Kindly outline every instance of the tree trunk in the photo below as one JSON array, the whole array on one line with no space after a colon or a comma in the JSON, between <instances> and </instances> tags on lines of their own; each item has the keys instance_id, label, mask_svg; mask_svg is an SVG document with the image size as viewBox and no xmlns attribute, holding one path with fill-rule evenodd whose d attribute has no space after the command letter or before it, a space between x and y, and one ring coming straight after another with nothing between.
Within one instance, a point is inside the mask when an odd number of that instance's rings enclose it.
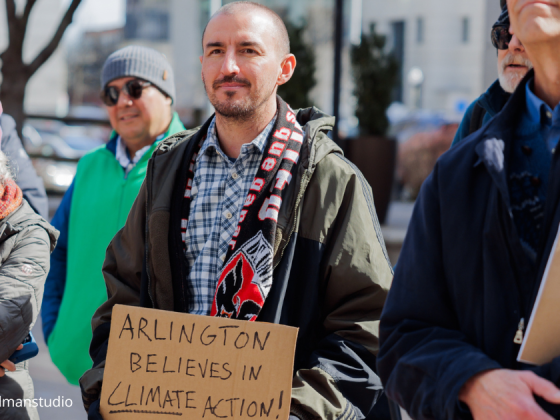
<instances>
[{"instance_id":1,"label":"tree trunk","mask_svg":"<svg viewBox=\"0 0 560 420\"><path fill-rule=\"evenodd\" d=\"M22 15L16 15L16 5L15 0L5 0L8 31L9 44L5 51L0 54L2 62L2 71L3 79L0 88L0 98L5 113L10 114L16 121L18 134L22 137L24 118L24 100L26 85L31 77L51 56L58 46L67 27L71 24L74 13L82 0L72 0L55 33L47 44L29 64L23 63L23 45L30 14L37 0L27 0Z\"/></svg>"},{"instance_id":2,"label":"tree trunk","mask_svg":"<svg viewBox=\"0 0 560 420\"><path fill-rule=\"evenodd\" d=\"M25 118L24 109L24 98L26 86L29 79L26 66L15 54L10 54L8 50L2 55L2 70L3 80L0 86L0 98L4 112L14 118L19 136L22 138L23 123Z\"/></svg>"}]
</instances>

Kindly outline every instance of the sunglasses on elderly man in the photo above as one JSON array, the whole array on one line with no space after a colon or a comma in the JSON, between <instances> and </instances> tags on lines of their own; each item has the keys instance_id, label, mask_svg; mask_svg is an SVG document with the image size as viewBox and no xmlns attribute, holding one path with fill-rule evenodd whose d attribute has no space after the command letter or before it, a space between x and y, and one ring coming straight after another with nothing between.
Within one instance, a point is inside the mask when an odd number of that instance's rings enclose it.
<instances>
[{"instance_id":1,"label":"sunglasses on elderly man","mask_svg":"<svg viewBox=\"0 0 560 420\"><path fill-rule=\"evenodd\" d=\"M509 26L496 25L492 29L491 33L491 37L492 45L499 50L507 50L511 41L512 37L509 31Z\"/></svg>"},{"instance_id":2,"label":"sunglasses on elderly man","mask_svg":"<svg viewBox=\"0 0 560 420\"><path fill-rule=\"evenodd\" d=\"M105 105L110 107L116 105L118 102L119 96L121 91L127 94L130 98L135 99L139 99L142 95L143 89L147 87L153 85L149 82L137 79L132 79L124 84L124 86L120 89L114 86L107 86L101 94L101 98Z\"/></svg>"}]
</instances>

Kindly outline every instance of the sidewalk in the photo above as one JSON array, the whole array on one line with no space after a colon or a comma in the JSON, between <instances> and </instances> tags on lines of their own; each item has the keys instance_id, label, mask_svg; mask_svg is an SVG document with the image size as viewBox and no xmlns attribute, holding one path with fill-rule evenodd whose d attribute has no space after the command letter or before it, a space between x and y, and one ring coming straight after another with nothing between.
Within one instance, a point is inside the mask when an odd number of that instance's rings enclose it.
<instances>
[{"instance_id":1,"label":"sidewalk","mask_svg":"<svg viewBox=\"0 0 560 420\"><path fill-rule=\"evenodd\" d=\"M70 399L72 403L71 407L37 407L39 415L41 420L55 420L70 419L74 420L87 419L87 415L82 404L80 388L76 386L70 385L52 362L46 345L44 341L43 334L41 328L41 319L39 317L32 331L37 343L39 347L39 354L30 361L30 374L33 380L35 391L35 398L51 399L55 399L60 396L64 400ZM68 357L73 357L70 353Z\"/></svg>"}]
</instances>

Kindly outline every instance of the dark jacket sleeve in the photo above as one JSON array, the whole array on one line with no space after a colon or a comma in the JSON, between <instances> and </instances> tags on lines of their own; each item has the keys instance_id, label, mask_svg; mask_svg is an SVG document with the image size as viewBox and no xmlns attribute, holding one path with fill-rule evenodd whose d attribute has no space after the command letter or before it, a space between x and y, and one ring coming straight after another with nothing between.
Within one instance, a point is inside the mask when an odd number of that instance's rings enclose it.
<instances>
[{"instance_id":1,"label":"dark jacket sleeve","mask_svg":"<svg viewBox=\"0 0 560 420\"><path fill-rule=\"evenodd\" d=\"M50 271L47 277L46 282L41 315L42 319L42 326L45 342L47 343L56 323L65 287L66 279L68 232L70 213L74 184L72 184L66 192L51 222L51 223L60 233L57 245L52 254L50 260Z\"/></svg>"},{"instance_id":2,"label":"dark jacket sleeve","mask_svg":"<svg viewBox=\"0 0 560 420\"><path fill-rule=\"evenodd\" d=\"M80 384L84 406L87 412L92 407L90 418L96 418L99 405L93 403L99 399L103 379L110 329L112 309L116 304L139 306L140 302L140 293L144 252L144 229L146 218L146 186L144 182L132 207L124 227L119 230L107 248L106 256L102 270L108 293L108 300L100 306L94 314L92 321L93 338L90 347L90 355L93 361L93 367L80 378Z\"/></svg>"},{"instance_id":3,"label":"dark jacket sleeve","mask_svg":"<svg viewBox=\"0 0 560 420\"><path fill-rule=\"evenodd\" d=\"M322 295L324 337L314 348L305 367L299 368L294 377L292 393L292 413L302 419L344 419L351 420L364 419L372 409L382 391L382 386L375 367L378 348L378 330L380 316L392 278L392 270L389 263L376 214L371 189L357 168L334 152L319 163L306 190L299 235L324 244L326 251L321 263L324 291Z\"/></svg>"},{"instance_id":4,"label":"dark jacket sleeve","mask_svg":"<svg viewBox=\"0 0 560 420\"><path fill-rule=\"evenodd\" d=\"M24 197L33 209L44 218L48 221L48 200L42 179L38 176L27 154L17 133L15 121L10 116L3 114L0 118L0 122L2 129L1 149L7 156L10 160L16 173L16 182L22 190Z\"/></svg>"},{"instance_id":5,"label":"dark jacket sleeve","mask_svg":"<svg viewBox=\"0 0 560 420\"><path fill-rule=\"evenodd\" d=\"M380 334L381 345L377 363L378 369L388 397L397 402L416 420L471 418L470 414L458 400L459 391L467 380L481 371L501 367L498 363L492 360L478 348L473 346L462 332L454 310L450 303L451 299L443 268L437 164L434 171L425 182L418 197L401 253L392 286L381 317Z\"/></svg>"}]
</instances>

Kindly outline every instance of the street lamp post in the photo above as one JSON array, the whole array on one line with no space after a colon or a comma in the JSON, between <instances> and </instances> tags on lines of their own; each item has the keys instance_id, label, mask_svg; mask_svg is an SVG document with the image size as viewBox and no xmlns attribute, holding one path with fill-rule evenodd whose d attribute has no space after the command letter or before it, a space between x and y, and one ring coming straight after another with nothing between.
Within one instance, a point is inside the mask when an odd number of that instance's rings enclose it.
<instances>
[{"instance_id":1,"label":"street lamp post","mask_svg":"<svg viewBox=\"0 0 560 420\"><path fill-rule=\"evenodd\" d=\"M338 145L340 140L338 131L339 119L341 76L342 39L343 27L343 12L344 0L335 0L334 21L335 30L334 37L334 70L333 93L333 114L336 119L333 134L333 139Z\"/></svg>"}]
</instances>

